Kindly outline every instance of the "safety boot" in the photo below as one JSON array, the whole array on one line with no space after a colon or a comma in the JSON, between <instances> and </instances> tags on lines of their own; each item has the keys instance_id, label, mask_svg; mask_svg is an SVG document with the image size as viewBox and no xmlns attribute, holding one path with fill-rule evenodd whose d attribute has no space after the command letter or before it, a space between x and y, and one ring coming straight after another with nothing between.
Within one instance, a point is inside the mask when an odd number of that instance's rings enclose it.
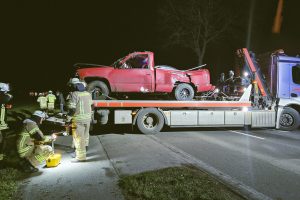
<instances>
[{"instance_id":1,"label":"safety boot","mask_svg":"<svg viewBox=\"0 0 300 200\"><path fill-rule=\"evenodd\" d=\"M40 171L32 165L27 159L22 159L20 162L20 166L22 171L26 173L32 173Z\"/></svg>"}]
</instances>

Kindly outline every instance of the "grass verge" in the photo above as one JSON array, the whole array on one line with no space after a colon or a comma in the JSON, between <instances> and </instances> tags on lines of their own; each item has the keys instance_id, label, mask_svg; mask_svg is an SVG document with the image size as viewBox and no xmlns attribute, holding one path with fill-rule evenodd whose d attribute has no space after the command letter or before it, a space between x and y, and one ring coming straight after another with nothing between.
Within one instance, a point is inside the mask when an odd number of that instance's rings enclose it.
<instances>
[{"instance_id":1,"label":"grass verge","mask_svg":"<svg viewBox=\"0 0 300 200\"><path fill-rule=\"evenodd\" d=\"M29 117L34 110L38 108L38 106L34 104L22 104L14 106L12 109L7 110L7 121L9 125L9 129L5 131L6 135L5 139L4 152L5 155L4 160L0 161L0 200L13 199L16 192L18 188L18 180L20 180L24 177L24 173L18 170L19 166L19 158L17 154L16 147L16 136L22 127L22 122L25 118Z\"/></svg>"},{"instance_id":2,"label":"grass verge","mask_svg":"<svg viewBox=\"0 0 300 200\"><path fill-rule=\"evenodd\" d=\"M5 168L7 169L0 169L0 200L7 200L12 199L16 192L18 187L18 181L23 175L23 173L15 169L9 168Z\"/></svg>"},{"instance_id":3,"label":"grass verge","mask_svg":"<svg viewBox=\"0 0 300 200\"><path fill-rule=\"evenodd\" d=\"M119 182L119 185L126 200L167 200L171 199L176 200L195 200L193 199L202 200L243 200L245 199L235 193L226 186L194 167L190 166L184 166L180 167L175 167L167 168L155 171L146 172L135 175L122 177Z\"/></svg>"}]
</instances>

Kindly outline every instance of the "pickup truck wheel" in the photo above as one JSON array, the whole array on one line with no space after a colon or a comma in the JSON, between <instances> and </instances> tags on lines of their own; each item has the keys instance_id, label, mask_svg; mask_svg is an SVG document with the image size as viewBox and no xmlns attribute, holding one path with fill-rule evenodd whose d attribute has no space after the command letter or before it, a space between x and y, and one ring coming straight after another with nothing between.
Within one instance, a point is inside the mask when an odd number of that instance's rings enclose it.
<instances>
[{"instance_id":1,"label":"pickup truck wheel","mask_svg":"<svg viewBox=\"0 0 300 200\"><path fill-rule=\"evenodd\" d=\"M155 134L160 132L164 125L164 118L161 112L155 108L147 108L142 110L141 110L138 114L136 123L138 128L141 133L146 134Z\"/></svg>"},{"instance_id":2,"label":"pickup truck wheel","mask_svg":"<svg viewBox=\"0 0 300 200\"><path fill-rule=\"evenodd\" d=\"M87 89L92 95L92 99L95 100L102 100L106 99L109 94L109 89L107 85L102 81L92 81L87 85Z\"/></svg>"},{"instance_id":3,"label":"pickup truck wheel","mask_svg":"<svg viewBox=\"0 0 300 200\"><path fill-rule=\"evenodd\" d=\"M174 92L175 98L176 100L181 101L188 101L193 99L194 97L194 90L191 85L184 83L177 85L177 87L176 87Z\"/></svg>"},{"instance_id":4,"label":"pickup truck wheel","mask_svg":"<svg viewBox=\"0 0 300 200\"><path fill-rule=\"evenodd\" d=\"M281 114L279 121L279 125L281 130L284 130L289 131L294 130L298 128L300 123L300 118L299 114L295 109L287 107L286 109L285 107Z\"/></svg>"}]
</instances>

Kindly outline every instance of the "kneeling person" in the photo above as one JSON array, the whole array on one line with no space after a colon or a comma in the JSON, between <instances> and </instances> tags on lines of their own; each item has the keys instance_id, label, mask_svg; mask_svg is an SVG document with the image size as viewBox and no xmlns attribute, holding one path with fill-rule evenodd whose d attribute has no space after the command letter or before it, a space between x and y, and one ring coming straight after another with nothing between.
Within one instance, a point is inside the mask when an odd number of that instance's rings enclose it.
<instances>
[{"instance_id":1,"label":"kneeling person","mask_svg":"<svg viewBox=\"0 0 300 200\"><path fill-rule=\"evenodd\" d=\"M22 158L21 165L22 169L26 172L37 172L38 170L36 167L44 162L49 156L53 154L53 150L51 146L45 144L54 140L54 136L44 136L44 135L39 128L43 121L47 117L45 113L41 111L35 111L32 116L32 117L23 121L23 131L19 134L17 142L17 148L20 158Z\"/></svg>"}]
</instances>

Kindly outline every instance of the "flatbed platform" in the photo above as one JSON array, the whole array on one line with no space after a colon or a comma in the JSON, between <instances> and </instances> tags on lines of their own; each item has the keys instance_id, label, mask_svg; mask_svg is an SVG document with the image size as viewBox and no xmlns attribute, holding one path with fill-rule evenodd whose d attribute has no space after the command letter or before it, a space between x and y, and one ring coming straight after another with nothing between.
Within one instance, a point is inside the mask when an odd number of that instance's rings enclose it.
<instances>
[{"instance_id":1,"label":"flatbed platform","mask_svg":"<svg viewBox=\"0 0 300 200\"><path fill-rule=\"evenodd\" d=\"M154 100L94 100L94 106L98 108L134 108L149 107L170 108L234 108L251 107L251 102L249 101L176 101Z\"/></svg>"}]
</instances>

